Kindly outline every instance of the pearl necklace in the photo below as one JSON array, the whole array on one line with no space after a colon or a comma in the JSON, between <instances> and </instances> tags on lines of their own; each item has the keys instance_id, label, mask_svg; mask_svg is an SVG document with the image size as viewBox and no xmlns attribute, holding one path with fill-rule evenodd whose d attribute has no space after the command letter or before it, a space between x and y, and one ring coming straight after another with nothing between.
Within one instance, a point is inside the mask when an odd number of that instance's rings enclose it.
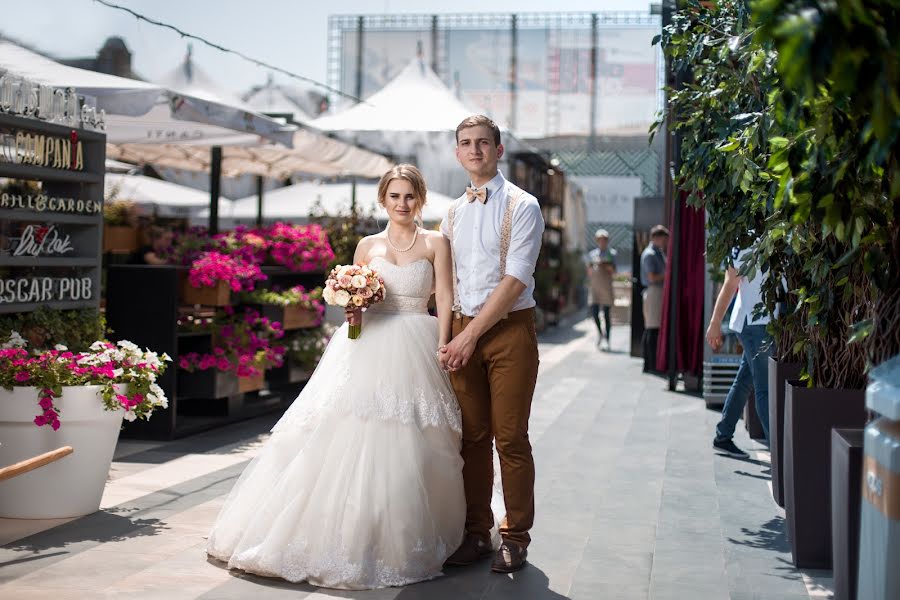
<instances>
[{"instance_id":1,"label":"pearl necklace","mask_svg":"<svg viewBox=\"0 0 900 600\"><path fill-rule=\"evenodd\" d=\"M392 249L399 253L403 253L407 252L412 249L416 242L419 228L417 225L415 229L412 241L409 246L404 249L397 248L392 242L390 238L390 226L388 226L386 232L386 236L388 243Z\"/></svg>"}]
</instances>

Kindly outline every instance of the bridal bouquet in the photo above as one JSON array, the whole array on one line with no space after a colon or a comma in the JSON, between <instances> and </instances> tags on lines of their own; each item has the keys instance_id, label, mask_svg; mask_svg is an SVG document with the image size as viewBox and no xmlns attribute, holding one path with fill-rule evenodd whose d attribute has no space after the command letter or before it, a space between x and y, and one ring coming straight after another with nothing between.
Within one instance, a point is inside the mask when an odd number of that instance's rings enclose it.
<instances>
[{"instance_id":1,"label":"bridal bouquet","mask_svg":"<svg viewBox=\"0 0 900 600\"><path fill-rule=\"evenodd\" d=\"M350 309L359 308L364 311L373 304L383 301L386 293L384 282L377 272L366 265L337 265L328 276L323 291L323 299L328 304ZM348 333L349 339L357 339L361 332L361 323L350 320Z\"/></svg>"}]
</instances>

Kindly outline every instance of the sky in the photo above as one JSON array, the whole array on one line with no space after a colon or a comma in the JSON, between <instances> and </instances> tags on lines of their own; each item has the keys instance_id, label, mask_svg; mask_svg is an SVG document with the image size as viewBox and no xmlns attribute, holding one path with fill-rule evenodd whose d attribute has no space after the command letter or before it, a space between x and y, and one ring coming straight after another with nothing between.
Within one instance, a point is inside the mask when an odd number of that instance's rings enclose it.
<instances>
[{"instance_id":1,"label":"sky","mask_svg":"<svg viewBox=\"0 0 900 600\"><path fill-rule=\"evenodd\" d=\"M648 0L557 0L553 2L530 0L456 0L452 2L432 0L331 0L326 2L297 0L111 0L150 18L174 25L187 32L295 73L327 83L327 19L330 15L395 14L494 13L633 11L649 12ZM177 33L138 20L127 13L109 8L92 0L0 0L0 33L32 46L49 55L64 58L93 57L109 36L123 37L132 54L132 68L142 78L152 81L175 69L185 56L187 44ZM239 94L266 81L268 70L195 42L192 50L196 64L223 88ZM275 82L291 83L289 79L276 75Z\"/></svg>"}]
</instances>

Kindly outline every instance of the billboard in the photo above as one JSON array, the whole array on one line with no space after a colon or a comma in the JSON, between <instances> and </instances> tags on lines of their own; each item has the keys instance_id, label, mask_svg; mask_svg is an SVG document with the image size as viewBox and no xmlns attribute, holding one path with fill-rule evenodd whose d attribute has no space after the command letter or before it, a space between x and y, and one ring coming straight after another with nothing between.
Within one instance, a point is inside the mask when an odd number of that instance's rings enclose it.
<instances>
[{"instance_id":1,"label":"billboard","mask_svg":"<svg viewBox=\"0 0 900 600\"><path fill-rule=\"evenodd\" d=\"M660 106L662 85L659 48L650 45L652 38L659 33L659 25L618 25L602 22L597 29L596 93L592 95L591 78L592 31L588 28L559 26L550 23L545 27L531 25L516 29L516 76L515 99L511 91L513 31L507 23L494 26L439 23L437 37L438 71L448 88L474 111L486 113L503 125L510 125L520 137L583 136L591 134L591 108L594 104L594 131L599 134L645 134ZM410 29L365 29L363 37L363 97L368 97L386 83L421 51L427 64L431 64L435 36L430 28ZM343 29L341 36L341 90L355 93L359 34L353 29Z\"/></svg>"}]
</instances>

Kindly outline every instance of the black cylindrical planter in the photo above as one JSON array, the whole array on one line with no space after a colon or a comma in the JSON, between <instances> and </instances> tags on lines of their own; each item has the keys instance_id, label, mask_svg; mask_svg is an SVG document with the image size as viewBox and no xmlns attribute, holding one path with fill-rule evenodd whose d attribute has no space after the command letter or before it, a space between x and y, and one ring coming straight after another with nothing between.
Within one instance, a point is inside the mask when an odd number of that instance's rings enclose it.
<instances>
[{"instance_id":1,"label":"black cylindrical planter","mask_svg":"<svg viewBox=\"0 0 900 600\"><path fill-rule=\"evenodd\" d=\"M859 553L863 450L864 429L833 429L831 440L831 489L832 553L834 592L834 600L855 600L857 596L857 580Z\"/></svg>"},{"instance_id":2,"label":"black cylindrical planter","mask_svg":"<svg viewBox=\"0 0 900 600\"><path fill-rule=\"evenodd\" d=\"M831 568L831 527L830 478L831 432L832 428L861 428L866 424L865 390L807 388L799 381L788 381L785 385L784 458L784 483L786 518L794 565L803 568Z\"/></svg>"},{"instance_id":3,"label":"black cylindrical planter","mask_svg":"<svg viewBox=\"0 0 900 600\"><path fill-rule=\"evenodd\" d=\"M796 379L801 375L801 363L780 362L770 356L768 364L769 420L769 441L771 461L771 475L773 498L779 506L784 507L784 485L783 481L784 467L783 455L785 382L790 379Z\"/></svg>"}]
</instances>

